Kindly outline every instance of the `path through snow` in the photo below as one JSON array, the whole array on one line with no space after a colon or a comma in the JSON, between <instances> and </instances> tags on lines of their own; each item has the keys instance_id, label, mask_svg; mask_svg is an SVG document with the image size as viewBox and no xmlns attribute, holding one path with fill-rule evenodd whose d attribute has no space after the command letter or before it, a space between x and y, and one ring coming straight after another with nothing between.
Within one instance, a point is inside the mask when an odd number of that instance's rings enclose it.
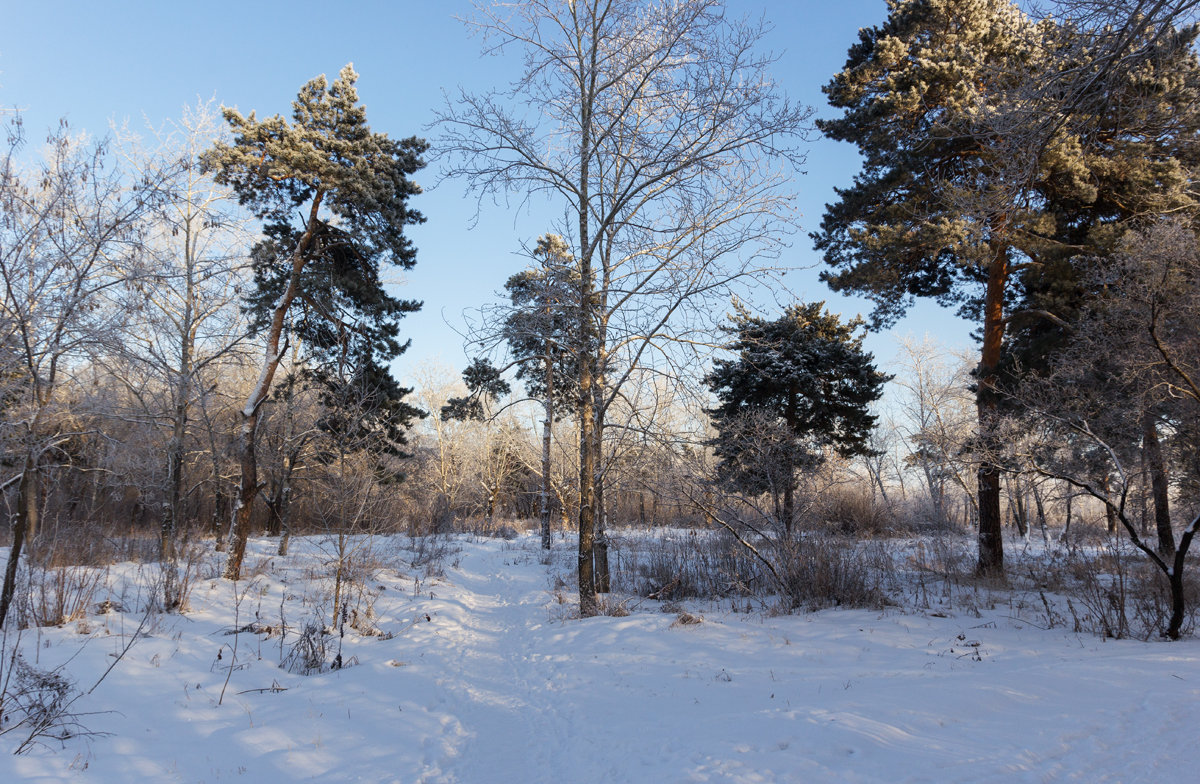
<instances>
[{"instance_id":1,"label":"path through snow","mask_svg":"<svg viewBox=\"0 0 1200 784\"><path fill-rule=\"evenodd\" d=\"M647 601L632 616L566 620L533 537L510 542L466 539L446 577L417 586L405 576L380 579L382 628L404 631L392 639L347 639L345 655L357 663L340 671L306 678L277 669L276 642L245 635L224 705L215 704L226 672L214 657L229 619L229 584L215 579L196 592L193 614L161 623L86 702L84 711L117 710L89 718L88 727L113 734L0 760L1 781L370 781L479 783L600 782L1195 781L1200 759L1194 732L1200 721L1200 642L1110 642L1014 623L1000 610L982 617L938 618L900 612L830 611L808 615L772 617L708 612L700 625L679 626ZM84 684L119 644L99 634L72 666ZM262 614L299 589L293 569L289 583L264 579L254 606ZM68 629L47 632L44 663L74 651L79 636ZM276 682L288 691L233 694Z\"/></svg>"}]
</instances>

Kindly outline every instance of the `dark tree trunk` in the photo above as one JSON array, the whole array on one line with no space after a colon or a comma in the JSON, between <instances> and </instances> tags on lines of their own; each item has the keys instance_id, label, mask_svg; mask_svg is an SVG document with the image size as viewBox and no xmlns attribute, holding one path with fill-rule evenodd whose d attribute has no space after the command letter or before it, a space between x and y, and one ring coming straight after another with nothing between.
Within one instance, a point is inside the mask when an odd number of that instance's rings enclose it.
<instances>
[{"instance_id":1,"label":"dark tree trunk","mask_svg":"<svg viewBox=\"0 0 1200 784\"><path fill-rule=\"evenodd\" d=\"M1117 532L1118 524L1118 518L1115 510L1112 505L1105 504L1106 530L1109 535L1113 535ZM1101 485L1105 496L1109 496L1111 483L1110 477L1106 476L1102 479Z\"/></svg>"},{"instance_id":2,"label":"dark tree trunk","mask_svg":"<svg viewBox=\"0 0 1200 784\"><path fill-rule=\"evenodd\" d=\"M31 540L37 529L38 519L38 504L40 493L40 480L37 464L37 459L32 453L26 456L18 488L17 509L11 523L11 543L4 576L3 586L0 592L0 630L3 627L15 597L16 579L23 547L27 539Z\"/></svg>"},{"instance_id":3,"label":"dark tree trunk","mask_svg":"<svg viewBox=\"0 0 1200 784\"><path fill-rule=\"evenodd\" d=\"M796 468L792 459L791 448L784 459L785 464L783 472L784 488L782 518L785 539L791 540L795 518L795 506L794 495L796 479ZM797 427L797 414L796 409L798 393L797 385L793 383L788 392L788 399L785 407L784 416L789 435L795 434Z\"/></svg>"},{"instance_id":4,"label":"dark tree trunk","mask_svg":"<svg viewBox=\"0 0 1200 784\"><path fill-rule=\"evenodd\" d=\"M997 379L996 373L1001 355L1005 330L1004 313L1004 295L1009 271L1008 246L995 240L992 260L989 266L984 308L984 322L983 343L978 374L977 409L981 457L977 475L978 487L979 521L977 573L984 576L1003 577L1004 565L1002 532L1000 468L996 463L998 410L995 387Z\"/></svg>"},{"instance_id":5,"label":"dark tree trunk","mask_svg":"<svg viewBox=\"0 0 1200 784\"><path fill-rule=\"evenodd\" d=\"M598 593L609 593L611 589L611 576L609 568L607 526L607 509L605 501L604 485L603 446L605 375L603 369L603 361L601 357L594 383L594 389L596 420L594 435L595 464L598 469L594 480L595 486L596 523L597 533L594 552L596 589Z\"/></svg>"},{"instance_id":6,"label":"dark tree trunk","mask_svg":"<svg viewBox=\"0 0 1200 784\"><path fill-rule=\"evenodd\" d=\"M183 477L183 443L186 425L187 406L185 397L177 406L173 431L168 451L168 497L160 528L160 559L163 576L163 603L166 610L176 609L181 605L178 593L178 577L176 539L181 517ZM191 394L186 383L181 383L181 395Z\"/></svg>"},{"instance_id":7,"label":"dark tree trunk","mask_svg":"<svg viewBox=\"0 0 1200 784\"><path fill-rule=\"evenodd\" d=\"M585 130L581 136L578 208L579 241L581 251L579 261L580 282L578 367L579 371L579 408L578 413L580 433L578 544L577 562L580 614L583 618L595 616L599 610L594 572L596 463L594 446L595 412L593 377L596 356L592 254L589 219L591 205L588 190L591 152L589 131L591 119L584 100L580 126Z\"/></svg>"},{"instance_id":8,"label":"dark tree trunk","mask_svg":"<svg viewBox=\"0 0 1200 784\"><path fill-rule=\"evenodd\" d=\"M1166 634L1171 640L1179 640L1185 618L1184 570L1186 565L1186 557L1193 538L1200 524L1200 515L1191 522L1183 533L1178 547L1174 553L1170 569L1167 575L1171 589L1172 611Z\"/></svg>"},{"instance_id":9,"label":"dark tree trunk","mask_svg":"<svg viewBox=\"0 0 1200 784\"><path fill-rule=\"evenodd\" d=\"M176 559L175 540L181 517L183 478L183 453L186 428L187 408L186 401L181 401L176 408L174 425L171 439L168 447L167 466L168 497L160 529L160 557L164 565ZM187 384L183 383L179 394L191 394Z\"/></svg>"},{"instance_id":10,"label":"dark tree trunk","mask_svg":"<svg viewBox=\"0 0 1200 784\"><path fill-rule=\"evenodd\" d=\"M1157 432L1155 419L1152 413L1148 412L1143 416L1143 431L1144 449L1150 473L1154 507L1155 524L1158 540L1158 550L1161 555L1169 558L1174 556L1176 550L1169 509L1169 486L1165 462Z\"/></svg>"},{"instance_id":11,"label":"dark tree trunk","mask_svg":"<svg viewBox=\"0 0 1200 784\"><path fill-rule=\"evenodd\" d=\"M1073 493L1068 493L1066 500L1065 518L1065 523L1063 531L1060 537L1060 542L1065 545L1069 545L1069 535L1072 518L1072 511Z\"/></svg>"},{"instance_id":12,"label":"dark tree trunk","mask_svg":"<svg viewBox=\"0 0 1200 784\"><path fill-rule=\"evenodd\" d=\"M226 494L219 488L215 491L214 504L211 521L211 532L215 538L217 552L223 552L226 548L227 540L222 531L224 521L231 519L228 510L229 503Z\"/></svg>"},{"instance_id":13,"label":"dark tree trunk","mask_svg":"<svg viewBox=\"0 0 1200 784\"><path fill-rule=\"evenodd\" d=\"M554 397L555 391L554 380L554 357L548 346L544 359L544 379L545 391L541 462L540 510L541 547L546 550L551 549L551 459L552 429L554 418Z\"/></svg>"}]
</instances>

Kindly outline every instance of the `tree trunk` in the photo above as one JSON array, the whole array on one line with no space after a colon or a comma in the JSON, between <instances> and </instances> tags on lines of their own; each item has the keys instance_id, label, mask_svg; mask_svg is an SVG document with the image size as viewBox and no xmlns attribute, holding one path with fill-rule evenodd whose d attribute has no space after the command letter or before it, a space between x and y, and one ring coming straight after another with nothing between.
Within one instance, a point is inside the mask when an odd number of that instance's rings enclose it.
<instances>
[{"instance_id":1,"label":"tree trunk","mask_svg":"<svg viewBox=\"0 0 1200 784\"><path fill-rule=\"evenodd\" d=\"M611 590L611 575L609 569L607 527L607 510L604 491L605 471L603 460L605 376L604 365L606 360L601 351L597 352L597 370L594 383L596 422L593 434L596 472L594 483L595 488L596 526L597 533L594 548L596 592L608 594ZM597 344L603 345L604 337L602 331Z\"/></svg>"},{"instance_id":2,"label":"tree trunk","mask_svg":"<svg viewBox=\"0 0 1200 784\"><path fill-rule=\"evenodd\" d=\"M280 539L277 551L278 556L287 556L290 544L290 485L280 499L279 522L281 530Z\"/></svg>"},{"instance_id":3,"label":"tree trunk","mask_svg":"<svg viewBox=\"0 0 1200 784\"><path fill-rule=\"evenodd\" d=\"M1176 549L1169 508L1169 486L1165 462L1157 432L1156 422L1153 414L1147 411L1143 417L1143 446L1150 472L1159 553L1165 557L1173 557Z\"/></svg>"},{"instance_id":4,"label":"tree trunk","mask_svg":"<svg viewBox=\"0 0 1200 784\"><path fill-rule=\"evenodd\" d=\"M1109 535L1116 534L1118 527L1118 519L1115 510L1111 504L1105 504L1106 526L1106 530ZM1109 497L1110 491L1111 481L1109 476L1105 476L1102 480L1101 484L1105 497Z\"/></svg>"},{"instance_id":5,"label":"tree trunk","mask_svg":"<svg viewBox=\"0 0 1200 784\"><path fill-rule=\"evenodd\" d=\"M545 399L543 403L544 411L541 460L540 512L541 545L544 550L551 550L551 459L552 429L554 418L554 358L548 349L544 358Z\"/></svg>"},{"instance_id":6,"label":"tree trunk","mask_svg":"<svg viewBox=\"0 0 1200 784\"><path fill-rule=\"evenodd\" d=\"M792 458L791 450L789 449L785 458L785 465L783 473L784 487L782 516L785 539L791 540L795 518L794 499L794 492L796 481L795 475L796 471ZM788 392L788 400L786 404L784 415L789 435L794 436L797 428L797 414L796 409L799 392L794 382Z\"/></svg>"},{"instance_id":7,"label":"tree trunk","mask_svg":"<svg viewBox=\"0 0 1200 784\"><path fill-rule=\"evenodd\" d=\"M890 508L891 504L888 494L882 479L883 464L881 456L878 463L875 462L875 458L869 457L865 461L869 475L873 481L872 492L877 487L884 506Z\"/></svg>"},{"instance_id":8,"label":"tree trunk","mask_svg":"<svg viewBox=\"0 0 1200 784\"><path fill-rule=\"evenodd\" d=\"M944 488L940 482L933 476L930 461L922 459L921 464L930 496L936 521L939 526L944 526L949 522L945 509Z\"/></svg>"},{"instance_id":9,"label":"tree trunk","mask_svg":"<svg viewBox=\"0 0 1200 784\"><path fill-rule=\"evenodd\" d=\"M164 565L176 559L175 540L181 514L183 479L183 455L187 416L186 398L181 398L176 407L172 435L168 446L167 465L168 498L164 508L160 531L160 558ZM190 384L180 377L179 386L179 394L190 394Z\"/></svg>"},{"instance_id":10,"label":"tree trunk","mask_svg":"<svg viewBox=\"0 0 1200 784\"><path fill-rule=\"evenodd\" d=\"M190 394L190 384L181 376L179 386L180 399L177 403L173 430L168 449L168 496L160 528L160 560L163 576L163 607L168 611L179 607L177 555L175 542L181 516L183 477L183 452L187 415L186 395Z\"/></svg>"},{"instance_id":11,"label":"tree trunk","mask_svg":"<svg viewBox=\"0 0 1200 784\"><path fill-rule=\"evenodd\" d=\"M1069 545L1069 533L1072 520L1072 503L1074 495L1069 491L1066 500L1065 519L1065 523L1063 531L1060 537L1060 542L1065 545Z\"/></svg>"},{"instance_id":12,"label":"tree trunk","mask_svg":"<svg viewBox=\"0 0 1200 784\"><path fill-rule=\"evenodd\" d=\"M11 522L11 544L6 566L2 590L0 590L0 630L2 630L15 597L16 579L24 543L36 532L38 520L38 502L40 494L40 479L37 466L37 458L31 453L26 455L18 488L17 511Z\"/></svg>"},{"instance_id":13,"label":"tree trunk","mask_svg":"<svg viewBox=\"0 0 1200 784\"><path fill-rule=\"evenodd\" d=\"M1027 540L1029 534L1028 511L1023 488L1019 477L1013 477L1009 484L1010 497L1013 503L1014 521L1022 539Z\"/></svg>"},{"instance_id":14,"label":"tree trunk","mask_svg":"<svg viewBox=\"0 0 1200 784\"><path fill-rule=\"evenodd\" d=\"M978 551L977 573L983 576L1003 577L1004 569L1002 530L1000 468L994 460L998 445L995 433L999 415L996 395L997 369L1000 360L1005 329L1004 314L1004 296L1009 270L1008 245L993 240L993 258L989 265L984 307L984 327L977 397L979 440L981 448L980 462L977 475L979 516Z\"/></svg>"},{"instance_id":15,"label":"tree trunk","mask_svg":"<svg viewBox=\"0 0 1200 784\"><path fill-rule=\"evenodd\" d=\"M595 523L595 490L596 468L594 443L595 411L593 381L595 354L594 340L595 328L592 311L593 299L593 275L588 234L588 210L590 206L586 193L587 180L588 138L585 133L581 155L583 166L580 176L580 182L584 189L579 202L579 219L581 254L580 259L579 362L579 409L578 413L580 432L578 547L577 561L580 614L583 618L595 616L598 612L594 567ZM590 118L583 117L583 126L587 127Z\"/></svg>"},{"instance_id":16,"label":"tree trunk","mask_svg":"<svg viewBox=\"0 0 1200 784\"><path fill-rule=\"evenodd\" d=\"M790 476L785 478L784 487L782 511L781 513L785 539L790 540L792 536L794 516L794 481Z\"/></svg>"},{"instance_id":17,"label":"tree trunk","mask_svg":"<svg viewBox=\"0 0 1200 784\"><path fill-rule=\"evenodd\" d=\"M604 500L604 488L602 484L598 484L596 490L597 516L597 533L595 545L595 572L596 588L598 593L611 593L611 575L609 569L607 527L607 512Z\"/></svg>"},{"instance_id":18,"label":"tree trunk","mask_svg":"<svg viewBox=\"0 0 1200 784\"><path fill-rule=\"evenodd\" d=\"M580 375L580 445L579 488L580 501L578 524L578 554L577 558L580 617L591 617L599 613L594 574L595 502L594 490L595 468L593 440L594 418L590 361L582 361Z\"/></svg>"},{"instance_id":19,"label":"tree trunk","mask_svg":"<svg viewBox=\"0 0 1200 784\"><path fill-rule=\"evenodd\" d=\"M259 490L258 486L255 442L260 400L255 404L249 413L244 411L239 444L241 473L239 491L234 504L233 521L229 539L228 552L224 573L225 578L235 581L240 579L240 572L251 527L254 500ZM251 404L247 403L247 408L251 408Z\"/></svg>"},{"instance_id":20,"label":"tree trunk","mask_svg":"<svg viewBox=\"0 0 1200 784\"><path fill-rule=\"evenodd\" d=\"M281 537L276 553L281 556L287 556L290 542L290 514L291 480L297 456L293 450L284 456L279 485L274 496L268 503L270 514L270 521L269 526L273 534Z\"/></svg>"},{"instance_id":21,"label":"tree trunk","mask_svg":"<svg viewBox=\"0 0 1200 784\"><path fill-rule=\"evenodd\" d=\"M1032 483L1031 489L1035 504L1037 517L1044 544L1048 547L1050 543L1043 501L1039 488L1037 483Z\"/></svg>"},{"instance_id":22,"label":"tree trunk","mask_svg":"<svg viewBox=\"0 0 1200 784\"><path fill-rule=\"evenodd\" d=\"M238 580L252 521L253 502L259 490L255 447L257 429L262 404L266 401L274 375L283 357L281 345L287 312L299 291L300 276L306 261L306 255L312 239L323 193L319 188L313 199L306 228L292 254L292 267L288 285L275 304L269 329L260 376L243 409L240 442L241 479L238 496L235 503L229 550L224 573L225 579Z\"/></svg>"},{"instance_id":23,"label":"tree trunk","mask_svg":"<svg viewBox=\"0 0 1200 784\"><path fill-rule=\"evenodd\" d=\"M1194 518L1184 531L1180 539L1179 545L1174 554L1170 569L1167 575L1170 583L1172 603L1172 612L1166 633L1171 640L1179 640L1185 616L1184 571L1186 563L1186 557L1193 538L1200 524L1200 516Z\"/></svg>"}]
</instances>

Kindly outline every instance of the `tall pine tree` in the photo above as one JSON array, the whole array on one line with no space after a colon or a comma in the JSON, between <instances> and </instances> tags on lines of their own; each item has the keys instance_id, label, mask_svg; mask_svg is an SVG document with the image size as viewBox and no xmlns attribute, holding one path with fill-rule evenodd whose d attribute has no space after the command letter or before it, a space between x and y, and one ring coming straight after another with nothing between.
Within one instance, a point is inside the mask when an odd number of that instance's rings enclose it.
<instances>
[{"instance_id":1,"label":"tall pine tree","mask_svg":"<svg viewBox=\"0 0 1200 784\"><path fill-rule=\"evenodd\" d=\"M382 429L392 446L402 443L401 429L417 411L400 401L404 392L386 372L384 363L404 349L397 339L396 318L419 307L419 303L394 299L383 291L378 271L385 262L406 269L415 265L416 253L403 228L424 218L407 204L421 189L408 178L424 165L420 156L428 146L416 137L397 141L371 131L354 87L358 76L348 64L331 85L323 75L305 84L294 103L291 123L278 115L261 121L228 108L223 111L235 134L232 144L219 143L203 157L219 183L228 184L264 223L264 239L254 248L256 290L249 300L266 343L259 380L244 405L240 435L241 479L225 576L237 580L252 519L252 505L258 490L255 438L262 404L267 400L274 375L285 354L290 332L303 337L312 348L318 378L326 383L328 404L335 409L351 394L357 406L353 418L327 424L342 431Z\"/></svg>"},{"instance_id":2,"label":"tall pine tree","mask_svg":"<svg viewBox=\"0 0 1200 784\"><path fill-rule=\"evenodd\" d=\"M1034 320L1059 330L1065 322L1053 294L1071 288L1075 257L1108 253L1128 220L1186 202L1187 172L1164 122L1186 106L1195 69L1187 37L1174 36L1121 81L1089 78L1094 66L1086 60L1088 32L1049 21L1034 24L1009 0L896 0L884 25L862 30L843 70L824 89L843 116L818 124L829 137L854 143L865 158L862 171L828 208L815 241L833 269L823 276L835 289L861 291L876 300L875 324L893 323L918 296L955 306L981 325L981 352L977 375L979 434L979 572L1003 574L999 474L994 433L999 413L998 381L1010 323ZM1073 101L1070 107L1056 104L1053 93L1032 88L1044 74L1070 71L1075 85L1108 91L1102 100ZM1032 121L1048 113L1077 112L1104 106L1104 116L1047 124ZM1028 159L1013 165L1018 147Z\"/></svg>"}]
</instances>

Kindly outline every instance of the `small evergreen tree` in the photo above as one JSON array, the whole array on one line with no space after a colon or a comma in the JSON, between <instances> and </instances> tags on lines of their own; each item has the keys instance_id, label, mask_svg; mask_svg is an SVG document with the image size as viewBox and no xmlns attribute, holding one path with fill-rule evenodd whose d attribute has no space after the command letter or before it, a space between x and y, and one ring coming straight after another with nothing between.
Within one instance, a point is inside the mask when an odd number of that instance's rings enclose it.
<instances>
[{"instance_id":1,"label":"small evergreen tree","mask_svg":"<svg viewBox=\"0 0 1200 784\"><path fill-rule=\"evenodd\" d=\"M798 469L819 464L827 448L847 457L869 453L868 439L877 419L868 408L882 396L882 387L889 377L877 370L871 354L863 351L860 318L843 323L820 303L790 305L775 321L753 316L739 304L728 331L737 336L729 348L737 354L735 359L717 359L706 381L721 403L709 411L719 436L713 441L719 461L718 477L738 488L752 493L772 492L786 533L790 537L794 516L795 475Z\"/></svg>"},{"instance_id":2,"label":"small evergreen tree","mask_svg":"<svg viewBox=\"0 0 1200 784\"><path fill-rule=\"evenodd\" d=\"M553 424L566 411L573 412L578 401L577 359L580 355L578 308L573 302L579 287L578 268L568 246L559 235L547 234L539 238L533 255L538 264L512 276L504 285L510 299L499 328L499 336L508 346L513 358L508 367L514 366L529 395L541 402L544 410L541 467L540 510L542 546L550 549L550 450ZM507 395L511 387L502 377L502 371L483 358L475 358L462 375L469 395L450 399L442 411L443 418L484 418L484 401Z\"/></svg>"}]
</instances>

